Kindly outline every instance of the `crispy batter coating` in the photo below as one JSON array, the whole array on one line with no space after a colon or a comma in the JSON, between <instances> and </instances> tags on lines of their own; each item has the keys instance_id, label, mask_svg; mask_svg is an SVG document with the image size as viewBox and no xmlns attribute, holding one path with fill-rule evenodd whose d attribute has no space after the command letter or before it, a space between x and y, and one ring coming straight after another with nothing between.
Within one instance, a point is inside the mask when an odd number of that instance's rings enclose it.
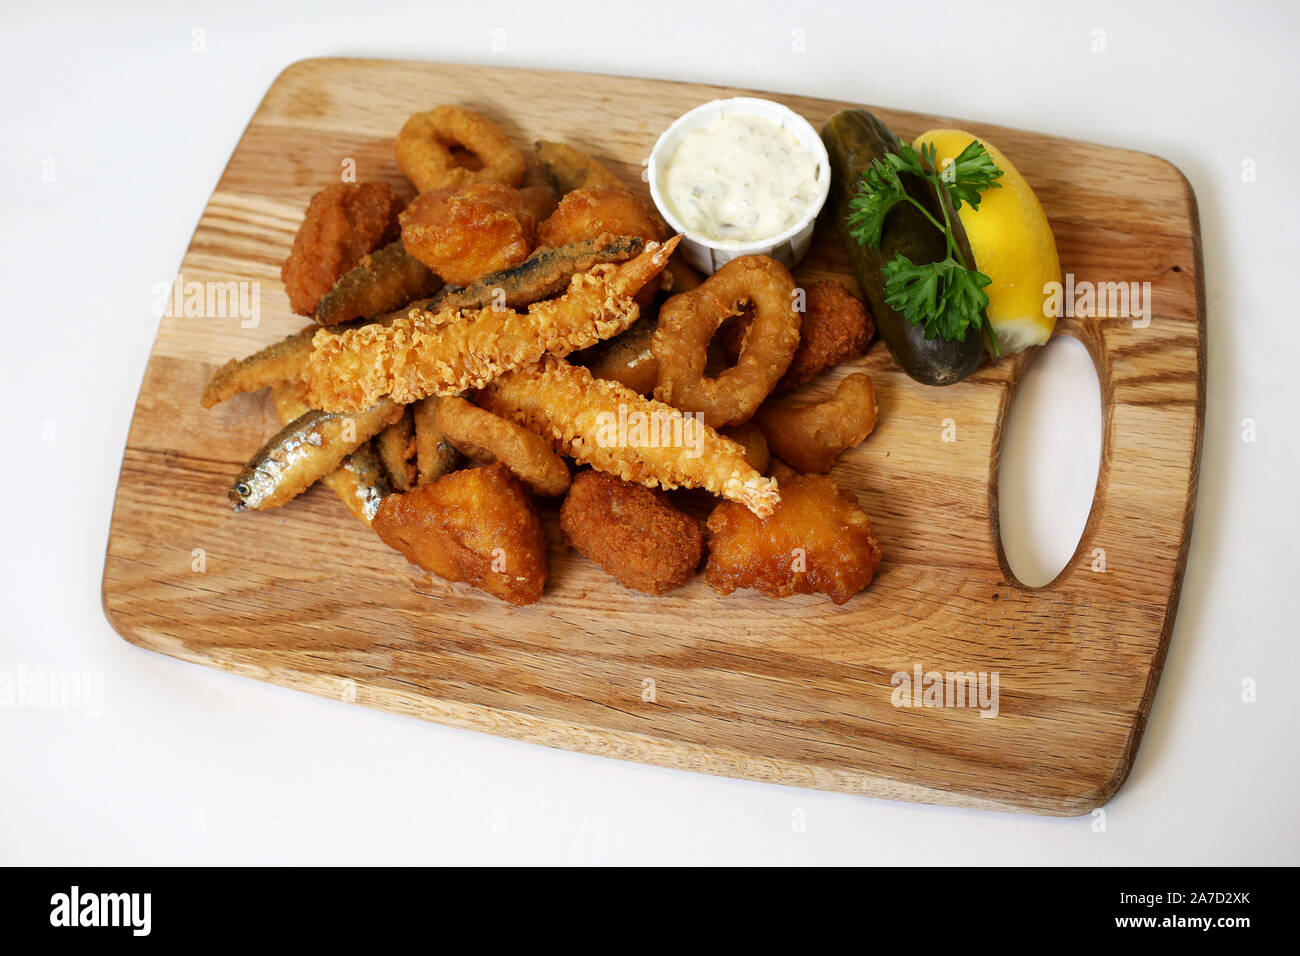
<instances>
[{"instance_id":1,"label":"crispy batter coating","mask_svg":"<svg viewBox=\"0 0 1300 956\"><path fill-rule=\"evenodd\" d=\"M771 515L761 519L746 509L730 502L719 503L708 519L709 545L706 579L715 591L726 595L739 588L753 588L771 599L818 592L827 594L835 604L842 604L870 583L882 558L881 546L867 516L859 508L853 496L824 475L798 475L787 470L781 473L781 501Z\"/></svg>"},{"instance_id":2,"label":"crispy batter coating","mask_svg":"<svg viewBox=\"0 0 1300 956\"><path fill-rule=\"evenodd\" d=\"M398 217L404 203L387 182L341 183L319 191L312 198L281 271L281 276L294 313L313 315L320 300L330 291L341 276L359 263L362 257L395 240L400 232Z\"/></svg>"},{"instance_id":3,"label":"crispy batter coating","mask_svg":"<svg viewBox=\"0 0 1300 956\"><path fill-rule=\"evenodd\" d=\"M799 342L800 316L794 307L795 282L784 265L767 256L741 256L725 264L694 290L670 298L661 308L652 347L659 368L655 398L685 410L703 412L705 422L713 427L741 423L749 419L786 371ZM721 324L748 302L754 305L755 321L734 366L711 378L706 374L708 346Z\"/></svg>"},{"instance_id":4,"label":"crispy batter coating","mask_svg":"<svg viewBox=\"0 0 1300 956\"><path fill-rule=\"evenodd\" d=\"M601 265L572 279L568 292L558 298L532 304L525 314L491 308L433 313L417 310L386 325L374 324L337 334L324 330L317 333L305 376L310 386L313 401L319 408L349 410L367 407L379 396L391 394L395 402L406 403L428 396L454 394L484 385L510 369L535 363L548 352L563 356L626 330L640 314L632 297L661 272L677 240L673 239L620 266Z\"/></svg>"},{"instance_id":5,"label":"crispy batter coating","mask_svg":"<svg viewBox=\"0 0 1300 956\"><path fill-rule=\"evenodd\" d=\"M760 514L769 514L780 497L776 481L759 474L746 463L742 448L695 418L688 418L675 408L644 398L618 383L594 378L588 370L548 355L542 362L507 373L478 395L478 403L550 439L559 452L593 468L649 487L697 487L742 504Z\"/></svg>"},{"instance_id":6,"label":"crispy batter coating","mask_svg":"<svg viewBox=\"0 0 1300 956\"><path fill-rule=\"evenodd\" d=\"M521 152L495 123L477 111L445 104L430 111L411 115L400 130L396 142L396 158L399 169L421 192L474 182L491 181L514 187L522 182L526 164Z\"/></svg>"},{"instance_id":7,"label":"crispy batter coating","mask_svg":"<svg viewBox=\"0 0 1300 956\"><path fill-rule=\"evenodd\" d=\"M538 228L538 241L541 246L557 246L585 239L593 239L604 233L626 236L636 236L649 241L661 241L667 237L667 230L662 221L646 202L622 186L576 189L564 195L556 209Z\"/></svg>"},{"instance_id":8,"label":"crispy batter coating","mask_svg":"<svg viewBox=\"0 0 1300 956\"><path fill-rule=\"evenodd\" d=\"M501 464L458 471L406 493L385 498L371 525L383 541L403 554L409 561L446 579L466 582L518 607L540 599L547 575L546 537L534 507L522 486Z\"/></svg>"},{"instance_id":9,"label":"crispy batter coating","mask_svg":"<svg viewBox=\"0 0 1300 956\"><path fill-rule=\"evenodd\" d=\"M536 220L529 202L518 190L493 182L474 182L460 187L449 187L419 194L400 216L402 242L407 252L449 283L465 286L484 275L516 265L527 258L535 245Z\"/></svg>"},{"instance_id":10,"label":"crispy batter coating","mask_svg":"<svg viewBox=\"0 0 1300 956\"><path fill-rule=\"evenodd\" d=\"M874 322L863 303L838 281L827 279L805 285L805 309L802 316L799 345L785 374L777 384L775 391L787 391L813 380L831 367L861 355L875 335ZM752 313L747 313L725 323L717 338L728 358L734 362L740 353L744 339L752 323Z\"/></svg>"},{"instance_id":11,"label":"crispy batter coating","mask_svg":"<svg viewBox=\"0 0 1300 956\"><path fill-rule=\"evenodd\" d=\"M439 400L436 415L436 425L450 443L463 454L476 461L501 462L534 494L548 497L561 495L569 488L571 479L568 465L552 448L548 441L511 420L496 415L457 396L449 396Z\"/></svg>"},{"instance_id":12,"label":"crispy batter coating","mask_svg":"<svg viewBox=\"0 0 1300 956\"><path fill-rule=\"evenodd\" d=\"M830 470L839 454L846 449L860 444L874 429L878 412L872 380L866 373L854 373L841 380L833 397L825 402L798 405L766 403L756 414L754 420L762 429L773 454L803 473L822 473Z\"/></svg>"},{"instance_id":13,"label":"crispy batter coating","mask_svg":"<svg viewBox=\"0 0 1300 956\"><path fill-rule=\"evenodd\" d=\"M661 595L685 583L693 577L702 557L704 537L700 522L672 506L665 493L591 470L582 472L575 478L560 510L560 523L566 542L629 589Z\"/></svg>"}]
</instances>

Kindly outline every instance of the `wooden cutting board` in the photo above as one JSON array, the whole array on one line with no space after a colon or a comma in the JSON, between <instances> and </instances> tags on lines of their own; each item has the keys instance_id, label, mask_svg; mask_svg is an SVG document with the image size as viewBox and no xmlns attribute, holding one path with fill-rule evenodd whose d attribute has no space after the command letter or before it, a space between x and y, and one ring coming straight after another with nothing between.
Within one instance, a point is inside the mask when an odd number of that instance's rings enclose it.
<instances>
[{"instance_id":1,"label":"wooden cutting board","mask_svg":"<svg viewBox=\"0 0 1300 956\"><path fill-rule=\"evenodd\" d=\"M1205 312L1195 195L1173 165L1149 155L965 121L873 108L903 137L950 124L987 136L1012 158L1040 196L1058 238L1063 268L1080 282L1151 282L1154 318L1142 329L1126 318L1062 320L1058 331L1081 338L1094 357L1102 389L1104 438L1095 501L1077 552L1057 581L1035 590L1016 583L999 545L996 484L1003 423L1029 355L1002 362L949 389L923 387L899 372L881 343L809 391L829 394L840 375L864 367L876 382L881 422L867 443L844 455L832 475L855 492L878 530L886 555L873 586L839 608L820 595L773 601L746 591L719 597L700 578L663 599L629 593L559 542L554 506L542 507L551 538L551 573L544 600L521 610L419 571L385 547L323 486L277 512L235 515L225 497L238 467L280 426L266 394L245 395L205 412L198 397L212 368L303 327L289 309L278 273L310 196L354 164L359 180L385 179L410 195L393 159L393 137L410 112L456 102L490 114L520 145L542 138L568 141L605 159L638 189L643 161L660 131L685 110L709 99L752 91L681 83L554 72L391 61L322 59L295 63L277 78L235 149L182 262L180 282L260 282L260 323L247 329L238 317L168 315L161 321L125 449L106 557L102 599L111 624L130 642L177 657L358 704L557 747L736 777L916 801L1069 815L1104 804L1124 782L1143 731L1178 606L1196 491L1205 398ZM990 720L978 708L893 706L894 675L924 671L999 674L999 713ZM850 272L828 221L796 276L808 280ZM764 92L820 125L833 111L850 104Z\"/></svg>"}]
</instances>

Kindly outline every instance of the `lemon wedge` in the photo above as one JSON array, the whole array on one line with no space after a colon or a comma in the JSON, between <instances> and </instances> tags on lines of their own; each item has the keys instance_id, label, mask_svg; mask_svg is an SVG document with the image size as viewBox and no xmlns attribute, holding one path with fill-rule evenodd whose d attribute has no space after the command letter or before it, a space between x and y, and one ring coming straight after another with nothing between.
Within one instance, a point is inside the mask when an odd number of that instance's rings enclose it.
<instances>
[{"instance_id":1,"label":"lemon wedge","mask_svg":"<svg viewBox=\"0 0 1300 956\"><path fill-rule=\"evenodd\" d=\"M978 138L1003 174L996 182L1002 186L984 191L977 211L964 204L958 213L975 260L974 266L993 280L985 290L989 300L986 314L999 340L1000 352L1005 355L1048 342L1060 310L1061 295L1050 296L1049 283L1061 283L1060 262L1055 240L1046 216L1034 192L1008 158L989 141L957 129L935 129L919 135L912 145L919 150L924 142L933 145L940 172L974 140Z\"/></svg>"}]
</instances>

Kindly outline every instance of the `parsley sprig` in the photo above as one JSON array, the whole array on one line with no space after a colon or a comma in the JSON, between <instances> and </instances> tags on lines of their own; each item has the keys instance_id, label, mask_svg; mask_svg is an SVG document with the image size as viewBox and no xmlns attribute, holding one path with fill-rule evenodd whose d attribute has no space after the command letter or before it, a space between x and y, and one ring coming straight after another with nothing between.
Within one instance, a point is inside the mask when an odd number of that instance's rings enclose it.
<instances>
[{"instance_id":1,"label":"parsley sprig","mask_svg":"<svg viewBox=\"0 0 1300 956\"><path fill-rule=\"evenodd\" d=\"M1002 174L982 144L974 140L953 160L940 171L933 144L923 144L920 152L904 142L898 152L876 159L864 173L850 202L848 222L851 235L860 243L879 249L886 215L901 202L911 203L946 237L946 256L942 261L917 265L898 252L883 267L886 302L915 326L923 326L925 339L963 340L971 324L980 329L988 298L983 289L992 282L988 276L968 265L953 232L948 206L957 212L964 204L978 210L982 194L990 188L1001 188L997 180ZM941 198L942 224L925 206L908 194L900 175L907 173L933 184ZM996 358L1000 349L992 327L986 327L991 351Z\"/></svg>"}]
</instances>

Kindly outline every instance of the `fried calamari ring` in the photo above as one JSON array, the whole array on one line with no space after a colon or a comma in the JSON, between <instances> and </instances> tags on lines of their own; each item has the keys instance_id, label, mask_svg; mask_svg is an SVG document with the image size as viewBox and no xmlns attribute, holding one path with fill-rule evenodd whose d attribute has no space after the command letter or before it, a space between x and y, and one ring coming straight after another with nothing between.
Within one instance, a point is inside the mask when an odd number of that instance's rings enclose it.
<instances>
[{"instance_id":1,"label":"fried calamari ring","mask_svg":"<svg viewBox=\"0 0 1300 956\"><path fill-rule=\"evenodd\" d=\"M745 256L732 260L691 291L673 297L663 304L651 347L659 368L654 398L685 411L703 413L705 423L714 428L746 422L785 373L800 342L800 317L794 306L795 283L786 267L767 256ZM709 342L727 317L738 314L746 302L753 304L755 317L735 365L713 379L705 375Z\"/></svg>"},{"instance_id":2,"label":"fried calamari ring","mask_svg":"<svg viewBox=\"0 0 1300 956\"><path fill-rule=\"evenodd\" d=\"M550 442L513 421L498 416L459 397L444 397L437 406L436 424L448 442L468 457L479 461L500 462L534 494L548 497L561 495L570 487L571 479L568 465L553 449Z\"/></svg>"},{"instance_id":3,"label":"fried calamari ring","mask_svg":"<svg viewBox=\"0 0 1300 956\"><path fill-rule=\"evenodd\" d=\"M396 158L399 169L420 192L478 181L491 181L514 187L520 185L525 172L525 161L522 153L490 119L478 112L457 106L440 106L430 111L412 114L403 126L396 139ZM476 169L458 164L452 150L457 147L472 153L483 165Z\"/></svg>"},{"instance_id":4,"label":"fried calamari ring","mask_svg":"<svg viewBox=\"0 0 1300 956\"><path fill-rule=\"evenodd\" d=\"M841 380L833 398L820 403L797 406L776 404L765 405L754 415L754 420L763 430L772 454L805 474L824 473L830 469L841 452L862 442L873 431L877 417L877 406L872 380L866 373L854 373Z\"/></svg>"}]
</instances>

